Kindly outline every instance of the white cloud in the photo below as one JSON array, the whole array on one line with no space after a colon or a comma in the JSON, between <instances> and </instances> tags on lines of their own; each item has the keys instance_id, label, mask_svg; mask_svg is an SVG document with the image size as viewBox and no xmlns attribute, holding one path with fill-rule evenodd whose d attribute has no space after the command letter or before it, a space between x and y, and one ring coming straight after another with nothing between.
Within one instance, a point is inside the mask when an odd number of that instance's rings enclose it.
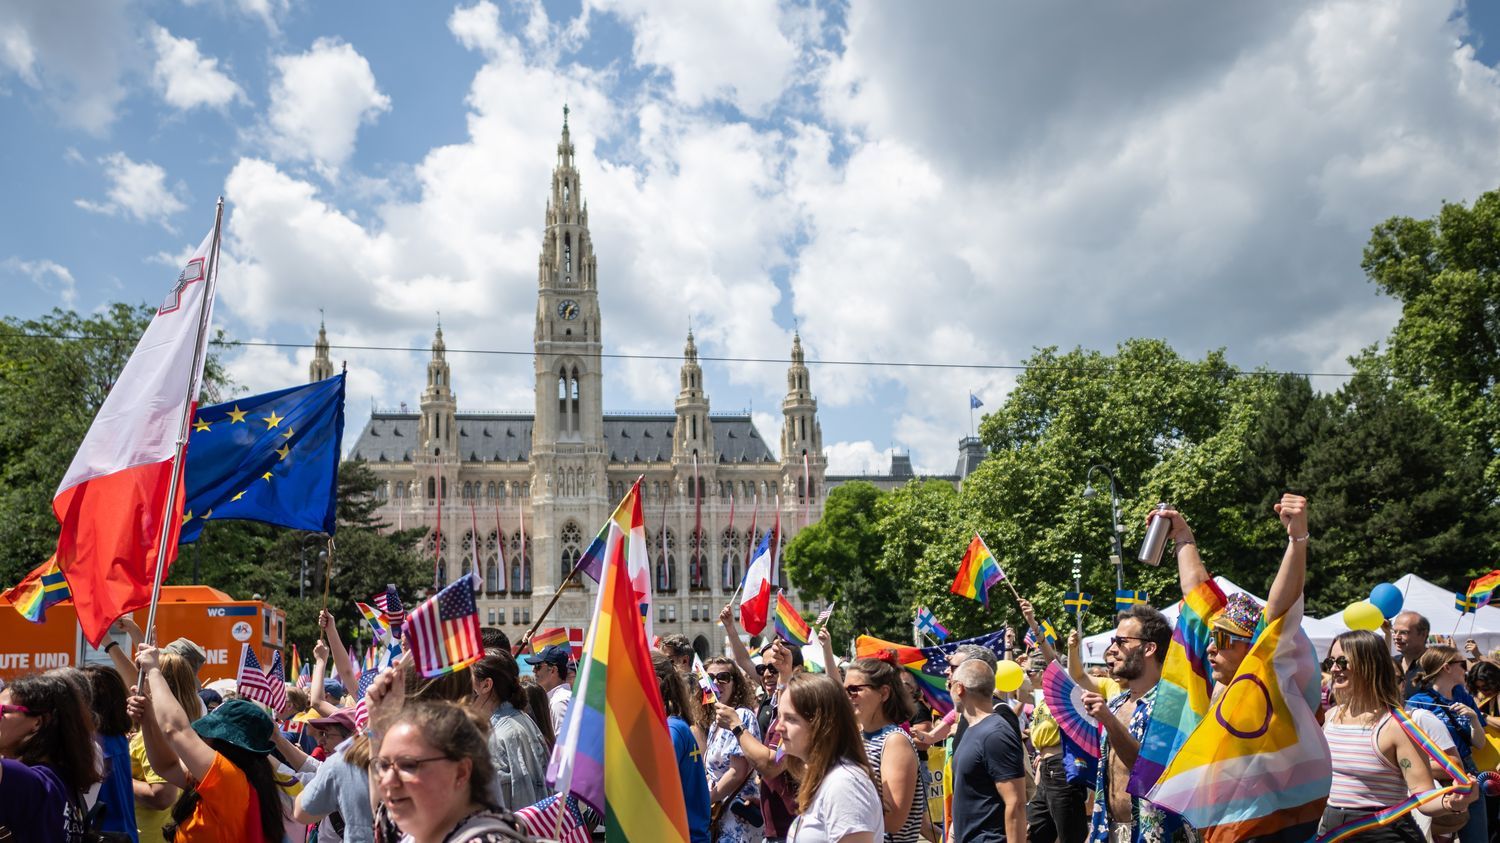
<instances>
[{"instance_id":1,"label":"white cloud","mask_svg":"<svg viewBox=\"0 0 1500 843\"><path fill-rule=\"evenodd\" d=\"M40 96L65 124L96 135L104 134L116 118L117 107L127 92L121 78L138 48L126 5L112 0L82 0L61 4L48 0L8 0L0 5L0 80L11 74Z\"/></svg>"},{"instance_id":2,"label":"white cloud","mask_svg":"<svg viewBox=\"0 0 1500 843\"><path fill-rule=\"evenodd\" d=\"M244 99L244 93L238 84L222 71L216 58L203 56L193 40L175 37L163 27L157 26L150 32L157 58L152 73L152 84L167 103L177 109L186 110L201 106L220 108L237 99Z\"/></svg>"},{"instance_id":3,"label":"white cloud","mask_svg":"<svg viewBox=\"0 0 1500 843\"><path fill-rule=\"evenodd\" d=\"M835 475L876 475L889 473L891 466L891 456L896 451L892 448L878 449L870 440L825 443L825 455L827 459L827 473Z\"/></svg>"},{"instance_id":4,"label":"white cloud","mask_svg":"<svg viewBox=\"0 0 1500 843\"><path fill-rule=\"evenodd\" d=\"M77 301L76 280L68 268L50 260L23 261L12 256L0 264L5 270L29 277L38 288L57 295L63 307L71 309L75 306Z\"/></svg>"},{"instance_id":5,"label":"white cloud","mask_svg":"<svg viewBox=\"0 0 1500 843\"><path fill-rule=\"evenodd\" d=\"M124 216L139 222L157 222L170 231L169 217L183 210L186 206L177 196L186 189L180 184L170 189L166 183L167 174L163 168L151 162L136 162L118 151L99 160L106 169L106 176L111 184L107 192L108 201L103 202L81 199L75 200L75 205L89 211L110 216Z\"/></svg>"},{"instance_id":6,"label":"white cloud","mask_svg":"<svg viewBox=\"0 0 1500 843\"><path fill-rule=\"evenodd\" d=\"M391 99L380 91L368 61L348 43L322 37L304 54L276 56L274 62L278 75L271 87L267 144L279 161L309 161L323 174L333 176L353 153L359 128L390 109Z\"/></svg>"}]
</instances>

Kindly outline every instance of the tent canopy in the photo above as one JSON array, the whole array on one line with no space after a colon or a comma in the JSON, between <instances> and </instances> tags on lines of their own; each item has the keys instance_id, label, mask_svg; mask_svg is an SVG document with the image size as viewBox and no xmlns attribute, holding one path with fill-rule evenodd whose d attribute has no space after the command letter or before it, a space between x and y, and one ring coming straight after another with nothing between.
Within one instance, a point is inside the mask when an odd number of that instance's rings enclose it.
<instances>
[{"instance_id":1,"label":"tent canopy","mask_svg":"<svg viewBox=\"0 0 1500 843\"><path fill-rule=\"evenodd\" d=\"M1314 645L1320 659L1325 657L1334 638L1345 629L1342 624L1334 625L1310 616L1304 616L1302 627ZM1104 654L1115 632L1112 630L1084 638L1082 652L1086 664L1102 664ZM1256 595L1221 576L1215 576L1214 580L1226 595L1237 593L1248 593L1263 605L1266 599ZM1175 625L1180 608L1181 600L1160 611ZM1500 609L1495 609L1495 613L1500 616ZM1450 593L1448 597L1451 606L1452 598Z\"/></svg>"},{"instance_id":2,"label":"tent canopy","mask_svg":"<svg viewBox=\"0 0 1500 843\"><path fill-rule=\"evenodd\" d=\"M1454 606L1455 591L1432 583L1414 574L1406 574L1393 583L1404 594L1403 611L1416 611L1429 621L1431 636L1453 636L1460 647L1464 639L1473 638L1485 653L1500 646L1500 608L1485 606L1464 617ZM1342 632L1349 628L1342 621L1342 610L1324 618L1322 622Z\"/></svg>"}]
</instances>

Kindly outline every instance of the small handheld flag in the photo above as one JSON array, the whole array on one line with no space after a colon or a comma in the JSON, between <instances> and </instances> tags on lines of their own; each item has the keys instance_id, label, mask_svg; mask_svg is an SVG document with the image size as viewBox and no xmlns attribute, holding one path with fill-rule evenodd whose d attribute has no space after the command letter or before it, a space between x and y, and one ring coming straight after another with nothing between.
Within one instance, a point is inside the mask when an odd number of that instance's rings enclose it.
<instances>
[{"instance_id":1,"label":"small handheld flag","mask_svg":"<svg viewBox=\"0 0 1500 843\"><path fill-rule=\"evenodd\" d=\"M425 677L433 677L456 671L478 660L483 654L478 611L470 579L461 577L411 611L405 632L418 670Z\"/></svg>"},{"instance_id":2,"label":"small handheld flag","mask_svg":"<svg viewBox=\"0 0 1500 843\"><path fill-rule=\"evenodd\" d=\"M836 605L836 601L832 601L828 606L823 609L812 623L811 626L815 628L822 628L826 626L833 612Z\"/></svg>"},{"instance_id":3,"label":"small handheld flag","mask_svg":"<svg viewBox=\"0 0 1500 843\"><path fill-rule=\"evenodd\" d=\"M1070 614L1076 615L1086 612L1087 608L1091 605L1092 599L1091 595L1086 593L1074 592L1066 592L1064 602L1065 610Z\"/></svg>"},{"instance_id":4,"label":"small handheld flag","mask_svg":"<svg viewBox=\"0 0 1500 843\"><path fill-rule=\"evenodd\" d=\"M533 636L531 642L532 653L538 653L547 646L569 644L568 628L559 627L540 630Z\"/></svg>"},{"instance_id":5,"label":"small handheld flag","mask_svg":"<svg viewBox=\"0 0 1500 843\"><path fill-rule=\"evenodd\" d=\"M273 713L278 712L288 704L284 681L277 677L268 676L248 643L244 643L236 679L236 691L243 697L263 704L270 708ZM279 667L279 652L272 666Z\"/></svg>"},{"instance_id":6,"label":"small handheld flag","mask_svg":"<svg viewBox=\"0 0 1500 843\"><path fill-rule=\"evenodd\" d=\"M978 534L976 533L966 551L950 590L953 593L973 599L987 605L987 592L990 587L1006 578L998 562Z\"/></svg>"},{"instance_id":7,"label":"small handheld flag","mask_svg":"<svg viewBox=\"0 0 1500 843\"><path fill-rule=\"evenodd\" d=\"M790 602L786 599L783 591L778 591L774 615L774 620L777 636L789 642L801 646L805 646L810 642L812 635L809 625L802 619Z\"/></svg>"},{"instance_id":8,"label":"small handheld flag","mask_svg":"<svg viewBox=\"0 0 1500 843\"><path fill-rule=\"evenodd\" d=\"M1051 623L1043 618L1038 618L1038 624L1047 643L1052 646L1056 646L1058 639L1057 632ZM1037 644L1037 639L1035 629L1029 629L1024 638L1024 643L1029 647Z\"/></svg>"},{"instance_id":9,"label":"small handheld flag","mask_svg":"<svg viewBox=\"0 0 1500 843\"><path fill-rule=\"evenodd\" d=\"M1488 605L1495 590L1500 587L1500 570L1495 570L1474 579L1467 590L1467 597L1475 603L1476 608Z\"/></svg>"},{"instance_id":10,"label":"small handheld flag","mask_svg":"<svg viewBox=\"0 0 1500 843\"><path fill-rule=\"evenodd\" d=\"M25 619L34 623L45 622L45 609L69 598L71 594L63 573L58 569L55 555L23 578L15 587L5 593L5 597Z\"/></svg>"},{"instance_id":11,"label":"small handheld flag","mask_svg":"<svg viewBox=\"0 0 1500 843\"><path fill-rule=\"evenodd\" d=\"M925 607L918 607L915 620L915 625L917 629L930 635L942 641L946 641L950 634L949 630L938 621L930 610Z\"/></svg>"},{"instance_id":12,"label":"small handheld flag","mask_svg":"<svg viewBox=\"0 0 1500 843\"><path fill-rule=\"evenodd\" d=\"M1476 611L1478 607L1477 601L1469 598L1464 592L1455 592L1454 597L1455 601L1454 608L1465 614Z\"/></svg>"},{"instance_id":13,"label":"small handheld flag","mask_svg":"<svg viewBox=\"0 0 1500 843\"><path fill-rule=\"evenodd\" d=\"M405 614L403 606L398 596L396 586L392 584L388 584L384 593L377 595L373 598L375 604L389 628L393 639L399 641L401 637L401 627L405 620Z\"/></svg>"},{"instance_id":14,"label":"small handheld flag","mask_svg":"<svg viewBox=\"0 0 1500 843\"><path fill-rule=\"evenodd\" d=\"M1145 591L1129 590L1116 590L1116 612L1128 611L1132 606L1139 605L1149 606L1149 596Z\"/></svg>"},{"instance_id":15,"label":"small handheld flag","mask_svg":"<svg viewBox=\"0 0 1500 843\"><path fill-rule=\"evenodd\" d=\"M373 633L374 642L381 642L389 640L391 635L391 630L382 614L368 604L356 601L356 607L369 625Z\"/></svg>"}]
</instances>

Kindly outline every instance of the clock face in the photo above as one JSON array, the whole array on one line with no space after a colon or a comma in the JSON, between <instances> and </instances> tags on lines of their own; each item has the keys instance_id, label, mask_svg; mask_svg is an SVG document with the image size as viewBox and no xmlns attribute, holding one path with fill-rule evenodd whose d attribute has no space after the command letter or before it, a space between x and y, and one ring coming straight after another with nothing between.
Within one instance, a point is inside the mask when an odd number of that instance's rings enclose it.
<instances>
[{"instance_id":1,"label":"clock face","mask_svg":"<svg viewBox=\"0 0 1500 843\"><path fill-rule=\"evenodd\" d=\"M562 319L572 321L579 315L579 307L576 301L569 299L565 299L558 304L558 314Z\"/></svg>"}]
</instances>

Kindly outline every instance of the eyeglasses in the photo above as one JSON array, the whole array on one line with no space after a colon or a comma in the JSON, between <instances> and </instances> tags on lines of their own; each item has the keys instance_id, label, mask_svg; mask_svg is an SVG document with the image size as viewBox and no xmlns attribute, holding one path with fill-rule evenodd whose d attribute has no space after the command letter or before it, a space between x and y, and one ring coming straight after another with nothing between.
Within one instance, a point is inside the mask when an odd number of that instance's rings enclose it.
<instances>
[{"instance_id":1,"label":"eyeglasses","mask_svg":"<svg viewBox=\"0 0 1500 843\"><path fill-rule=\"evenodd\" d=\"M756 666L756 672L762 675L769 673L772 675L778 675L778 670L774 665L761 664Z\"/></svg>"},{"instance_id":2,"label":"eyeglasses","mask_svg":"<svg viewBox=\"0 0 1500 843\"><path fill-rule=\"evenodd\" d=\"M846 693L851 697L853 697L871 688L872 686L868 684L859 684L850 684L845 686Z\"/></svg>"},{"instance_id":3,"label":"eyeglasses","mask_svg":"<svg viewBox=\"0 0 1500 843\"><path fill-rule=\"evenodd\" d=\"M1325 658L1321 664L1322 670L1329 671L1336 666L1341 670L1347 670L1349 667L1349 662L1346 656L1340 656L1336 657Z\"/></svg>"},{"instance_id":4,"label":"eyeglasses","mask_svg":"<svg viewBox=\"0 0 1500 843\"><path fill-rule=\"evenodd\" d=\"M15 712L26 716L39 716L39 714L33 715L33 712L26 706L10 704L0 704L0 716L6 713Z\"/></svg>"},{"instance_id":5,"label":"eyeglasses","mask_svg":"<svg viewBox=\"0 0 1500 843\"><path fill-rule=\"evenodd\" d=\"M1239 635L1219 628L1214 628L1211 630L1212 636L1212 640L1216 649L1222 651L1227 649L1234 643L1243 643L1247 644L1251 643L1252 639L1248 637Z\"/></svg>"},{"instance_id":6,"label":"eyeglasses","mask_svg":"<svg viewBox=\"0 0 1500 843\"><path fill-rule=\"evenodd\" d=\"M392 770L396 771L400 779L405 780L418 776L423 765L436 761L454 760L446 756L441 755L422 758L403 758L391 759L379 757L372 761L372 766L378 779L383 779L386 774Z\"/></svg>"},{"instance_id":7,"label":"eyeglasses","mask_svg":"<svg viewBox=\"0 0 1500 843\"><path fill-rule=\"evenodd\" d=\"M708 677L716 683L731 683L735 677L732 672L708 673Z\"/></svg>"},{"instance_id":8,"label":"eyeglasses","mask_svg":"<svg viewBox=\"0 0 1500 843\"><path fill-rule=\"evenodd\" d=\"M1123 647L1121 642L1129 640L1140 641L1144 642L1150 640L1143 637L1129 636L1115 636L1110 639L1110 646L1115 647Z\"/></svg>"}]
</instances>

